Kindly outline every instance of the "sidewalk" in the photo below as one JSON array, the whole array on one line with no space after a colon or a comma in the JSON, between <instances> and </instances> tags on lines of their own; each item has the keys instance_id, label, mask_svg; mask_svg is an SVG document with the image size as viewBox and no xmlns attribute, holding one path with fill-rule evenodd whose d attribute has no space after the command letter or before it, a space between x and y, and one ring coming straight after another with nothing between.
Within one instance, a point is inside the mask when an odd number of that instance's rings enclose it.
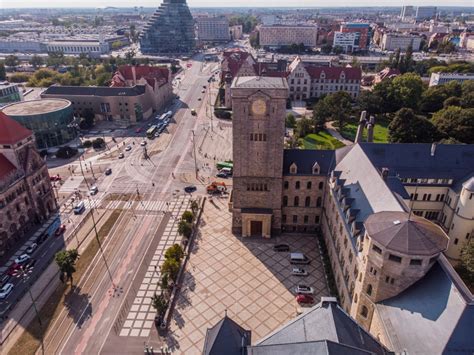
<instances>
[{"instance_id":1,"label":"sidewalk","mask_svg":"<svg viewBox=\"0 0 474 355\"><path fill-rule=\"evenodd\" d=\"M333 121L329 122L326 122L326 129L330 135L340 141L347 146L350 145L354 144L355 143L351 141L346 139L338 132L334 126Z\"/></svg>"}]
</instances>

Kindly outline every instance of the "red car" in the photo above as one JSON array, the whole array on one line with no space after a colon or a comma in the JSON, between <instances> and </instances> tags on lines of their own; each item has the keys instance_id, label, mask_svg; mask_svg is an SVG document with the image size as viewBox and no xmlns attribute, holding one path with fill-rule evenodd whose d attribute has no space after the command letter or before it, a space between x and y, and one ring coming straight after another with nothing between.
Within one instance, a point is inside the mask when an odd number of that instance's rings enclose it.
<instances>
[{"instance_id":1,"label":"red car","mask_svg":"<svg viewBox=\"0 0 474 355\"><path fill-rule=\"evenodd\" d=\"M301 294L296 296L296 301L301 304L310 304L314 303L314 298L312 296L308 295Z\"/></svg>"},{"instance_id":2,"label":"red car","mask_svg":"<svg viewBox=\"0 0 474 355\"><path fill-rule=\"evenodd\" d=\"M65 232L66 228L66 226L64 225L62 225L56 230L55 235L58 236L59 236Z\"/></svg>"},{"instance_id":3,"label":"red car","mask_svg":"<svg viewBox=\"0 0 474 355\"><path fill-rule=\"evenodd\" d=\"M62 179L60 175L58 174L59 175L50 176L50 181L61 181Z\"/></svg>"},{"instance_id":4,"label":"red car","mask_svg":"<svg viewBox=\"0 0 474 355\"><path fill-rule=\"evenodd\" d=\"M8 271L7 269L7 274L10 276L14 276L16 272L21 266L20 264L14 263L9 267Z\"/></svg>"}]
</instances>

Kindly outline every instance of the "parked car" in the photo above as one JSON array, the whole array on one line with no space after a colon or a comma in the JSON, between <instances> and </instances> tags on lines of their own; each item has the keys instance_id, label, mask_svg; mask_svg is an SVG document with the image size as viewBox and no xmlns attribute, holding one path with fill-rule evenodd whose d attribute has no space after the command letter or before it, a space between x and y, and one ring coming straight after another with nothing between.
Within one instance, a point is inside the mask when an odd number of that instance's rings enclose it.
<instances>
[{"instance_id":1,"label":"parked car","mask_svg":"<svg viewBox=\"0 0 474 355\"><path fill-rule=\"evenodd\" d=\"M293 264L308 264L311 262L309 258L307 258L304 254L299 252L294 252L296 253L290 253L290 263Z\"/></svg>"},{"instance_id":2,"label":"parked car","mask_svg":"<svg viewBox=\"0 0 474 355\"><path fill-rule=\"evenodd\" d=\"M22 264L30 259L30 256L27 254L23 254L21 255L15 259L15 263L20 265L21 264Z\"/></svg>"},{"instance_id":3,"label":"parked car","mask_svg":"<svg viewBox=\"0 0 474 355\"><path fill-rule=\"evenodd\" d=\"M13 276L15 275L17 270L21 268L22 265L20 264L14 263L8 268L7 273L9 276Z\"/></svg>"},{"instance_id":4,"label":"parked car","mask_svg":"<svg viewBox=\"0 0 474 355\"><path fill-rule=\"evenodd\" d=\"M305 294L301 294L296 296L296 301L301 304L312 304L314 303L314 299L312 296Z\"/></svg>"},{"instance_id":5,"label":"parked car","mask_svg":"<svg viewBox=\"0 0 474 355\"><path fill-rule=\"evenodd\" d=\"M155 132L154 137L157 138L161 135L160 134L159 132Z\"/></svg>"},{"instance_id":6,"label":"parked car","mask_svg":"<svg viewBox=\"0 0 474 355\"><path fill-rule=\"evenodd\" d=\"M199 97L198 100L199 101L203 100Z\"/></svg>"},{"instance_id":7,"label":"parked car","mask_svg":"<svg viewBox=\"0 0 474 355\"><path fill-rule=\"evenodd\" d=\"M31 259L26 263L25 263L24 267L27 269L32 269L35 265L37 261L36 259Z\"/></svg>"},{"instance_id":8,"label":"parked car","mask_svg":"<svg viewBox=\"0 0 474 355\"><path fill-rule=\"evenodd\" d=\"M286 252L290 251L290 248L288 244L276 244L275 246L274 244L273 250L277 252Z\"/></svg>"},{"instance_id":9,"label":"parked car","mask_svg":"<svg viewBox=\"0 0 474 355\"><path fill-rule=\"evenodd\" d=\"M132 146L128 145L127 146L125 149L125 151L130 151L132 148Z\"/></svg>"},{"instance_id":10,"label":"parked car","mask_svg":"<svg viewBox=\"0 0 474 355\"><path fill-rule=\"evenodd\" d=\"M205 89L204 88L201 92L201 93L205 93Z\"/></svg>"},{"instance_id":11,"label":"parked car","mask_svg":"<svg viewBox=\"0 0 474 355\"><path fill-rule=\"evenodd\" d=\"M91 187L90 191L90 195L96 195L98 192L99 191L97 185L96 187L95 185Z\"/></svg>"},{"instance_id":12,"label":"parked car","mask_svg":"<svg viewBox=\"0 0 474 355\"><path fill-rule=\"evenodd\" d=\"M10 276L7 274L3 274L0 278L0 287L2 287L10 280Z\"/></svg>"},{"instance_id":13,"label":"parked car","mask_svg":"<svg viewBox=\"0 0 474 355\"><path fill-rule=\"evenodd\" d=\"M314 293L314 289L313 288L306 285L300 284L295 287L295 292L298 294L312 294Z\"/></svg>"},{"instance_id":14,"label":"parked car","mask_svg":"<svg viewBox=\"0 0 474 355\"><path fill-rule=\"evenodd\" d=\"M191 115L196 116L197 114L196 110L195 109L191 109Z\"/></svg>"},{"instance_id":15,"label":"parked car","mask_svg":"<svg viewBox=\"0 0 474 355\"><path fill-rule=\"evenodd\" d=\"M107 168L105 171L105 175L111 175L112 171L112 169L111 168Z\"/></svg>"},{"instance_id":16,"label":"parked car","mask_svg":"<svg viewBox=\"0 0 474 355\"><path fill-rule=\"evenodd\" d=\"M184 189L185 192L187 193L191 193L196 191L197 190L196 186L192 185L188 186L187 185Z\"/></svg>"},{"instance_id":17,"label":"parked car","mask_svg":"<svg viewBox=\"0 0 474 355\"><path fill-rule=\"evenodd\" d=\"M292 275L299 276L307 276L308 274L308 273L305 269L299 268L293 268L292 271Z\"/></svg>"},{"instance_id":18,"label":"parked car","mask_svg":"<svg viewBox=\"0 0 474 355\"><path fill-rule=\"evenodd\" d=\"M147 144L147 142L145 141L143 141L139 144L142 146L146 146Z\"/></svg>"},{"instance_id":19,"label":"parked car","mask_svg":"<svg viewBox=\"0 0 474 355\"><path fill-rule=\"evenodd\" d=\"M26 250L25 252L28 254L32 254L35 249L37 248L38 244L36 243L32 243Z\"/></svg>"},{"instance_id":20,"label":"parked car","mask_svg":"<svg viewBox=\"0 0 474 355\"><path fill-rule=\"evenodd\" d=\"M65 231L66 230L66 226L64 224L62 225L55 231L55 235L58 236L62 235Z\"/></svg>"},{"instance_id":21,"label":"parked car","mask_svg":"<svg viewBox=\"0 0 474 355\"><path fill-rule=\"evenodd\" d=\"M0 299L6 299L11 292L12 292L14 285L11 283L7 283L1 288L0 293Z\"/></svg>"},{"instance_id":22,"label":"parked car","mask_svg":"<svg viewBox=\"0 0 474 355\"><path fill-rule=\"evenodd\" d=\"M218 172L216 175L216 177L223 178L227 178L228 176L228 174L224 172Z\"/></svg>"},{"instance_id":23,"label":"parked car","mask_svg":"<svg viewBox=\"0 0 474 355\"><path fill-rule=\"evenodd\" d=\"M119 159L123 159L124 158L124 154L122 153L120 153L118 157Z\"/></svg>"}]
</instances>

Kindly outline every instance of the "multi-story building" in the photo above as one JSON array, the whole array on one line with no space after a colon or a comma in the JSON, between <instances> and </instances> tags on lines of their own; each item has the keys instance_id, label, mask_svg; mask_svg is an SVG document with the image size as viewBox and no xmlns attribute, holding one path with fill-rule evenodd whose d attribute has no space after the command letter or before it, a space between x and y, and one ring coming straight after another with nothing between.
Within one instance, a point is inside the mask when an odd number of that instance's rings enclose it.
<instances>
[{"instance_id":1,"label":"multi-story building","mask_svg":"<svg viewBox=\"0 0 474 355\"><path fill-rule=\"evenodd\" d=\"M383 35L381 43L381 50L393 51L399 48L401 51L405 51L411 46L414 51L419 51L421 43L421 37L416 35L388 32Z\"/></svg>"},{"instance_id":2,"label":"multi-story building","mask_svg":"<svg viewBox=\"0 0 474 355\"><path fill-rule=\"evenodd\" d=\"M307 100L313 98L321 97L322 95L334 93L340 91L346 91L354 98L358 98L362 76L361 68L329 67L324 67L311 65L302 61L298 56L289 66L287 79L290 91L289 96L291 100Z\"/></svg>"},{"instance_id":3,"label":"multi-story building","mask_svg":"<svg viewBox=\"0 0 474 355\"><path fill-rule=\"evenodd\" d=\"M230 32L232 41L233 40L238 40L242 38L243 34L243 26L241 25L235 25L230 27Z\"/></svg>"},{"instance_id":4,"label":"multi-story building","mask_svg":"<svg viewBox=\"0 0 474 355\"><path fill-rule=\"evenodd\" d=\"M474 73L453 73L435 72L437 73L432 73L430 79L429 86L432 86L441 85L451 81L455 81L459 83L470 80L474 80Z\"/></svg>"},{"instance_id":5,"label":"multi-story building","mask_svg":"<svg viewBox=\"0 0 474 355\"><path fill-rule=\"evenodd\" d=\"M333 47L341 47L345 53L352 53L355 49L357 47L356 42L357 34L355 33L346 33L339 31L335 31L334 34L333 43Z\"/></svg>"},{"instance_id":6,"label":"multi-story building","mask_svg":"<svg viewBox=\"0 0 474 355\"><path fill-rule=\"evenodd\" d=\"M436 17L437 13L437 7L435 6L418 6L416 9L415 19L418 21L428 20L433 19Z\"/></svg>"},{"instance_id":7,"label":"multi-story building","mask_svg":"<svg viewBox=\"0 0 474 355\"><path fill-rule=\"evenodd\" d=\"M163 0L163 2L150 19L140 36L140 46L142 53L155 54L179 54L191 52L195 47L195 40L194 21L190 11L185 0Z\"/></svg>"},{"instance_id":8,"label":"multi-story building","mask_svg":"<svg viewBox=\"0 0 474 355\"><path fill-rule=\"evenodd\" d=\"M229 21L225 16L220 16L218 17L199 17L196 19L197 27L197 39L201 42L228 42L231 38L230 34Z\"/></svg>"},{"instance_id":9,"label":"multi-story building","mask_svg":"<svg viewBox=\"0 0 474 355\"><path fill-rule=\"evenodd\" d=\"M339 32L347 34L351 33L355 35L354 42L352 46L352 51L364 51L368 49L370 44L371 38L371 29L369 24L365 23L342 23ZM350 36L345 40L349 40ZM342 40L345 37L341 37Z\"/></svg>"},{"instance_id":10,"label":"multi-story building","mask_svg":"<svg viewBox=\"0 0 474 355\"><path fill-rule=\"evenodd\" d=\"M22 101L23 99L23 95L18 88L18 85L13 83L4 82L0 82L0 107L6 104L14 102Z\"/></svg>"},{"instance_id":11,"label":"multi-story building","mask_svg":"<svg viewBox=\"0 0 474 355\"><path fill-rule=\"evenodd\" d=\"M307 47L315 47L317 44L317 35L318 29L316 25L278 25L268 26L264 25L259 27L259 44L263 47L275 47L288 46L294 44L302 44Z\"/></svg>"},{"instance_id":12,"label":"multi-story building","mask_svg":"<svg viewBox=\"0 0 474 355\"><path fill-rule=\"evenodd\" d=\"M109 43L105 42L97 41L53 41L46 44L47 52L55 52L75 55L86 54L90 56L99 56L102 54L107 54L110 50Z\"/></svg>"},{"instance_id":13,"label":"multi-story building","mask_svg":"<svg viewBox=\"0 0 474 355\"><path fill-rule=\"evenodd\" d=\"M0 111L0 255L4 255L16 241L22 239L33 226L40 223L46 219L55 211L57 207L46 164L39 154L35 147L33 133Z\"/></svg>"},{"instance_id":14,"label":"multi-story building","mask_svg":"<svg viewBox=\"0 0 474 355\"><path fill-rule=\"evenodd\" d=\"M285 90L289 90L281 78L236 77L232 86L234 114L234 187L229 205L233 213L233 231L244 236L260 236L268 238L281 232L312 232L319 227L327 247L341 307L391 351L435 354L463 349L467 352L474 352L474 338L469 335L474 307L474 297L449 263L459 258L460 248L474 236L474 145L380 144L358 142L335 151L315 151L297 150L281 151L283 138ZM361 137L365 123L361 120L357 136ZM280 205L275 197L281 193ZM368 137L373 123L370 119Z\"/></svg>"}]
</instances>

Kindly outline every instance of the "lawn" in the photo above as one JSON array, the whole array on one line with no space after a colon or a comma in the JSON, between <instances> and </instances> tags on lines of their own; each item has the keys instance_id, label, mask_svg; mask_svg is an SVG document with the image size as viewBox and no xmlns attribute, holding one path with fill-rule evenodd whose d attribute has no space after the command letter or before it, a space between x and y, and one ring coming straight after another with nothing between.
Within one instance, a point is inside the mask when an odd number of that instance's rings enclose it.
<instances>
[{"instance_id":1,"label":"lawn","mask_svg":"<svg viewBox=\"0 0 474 355\"><path fill-rule=\"evenodd\" d=\"M311 149L330 150L337 149L345 146L343 143L333 137L328 133L325 130L316 134L314 133L308 135L304 138L300 140L301 144L304 149Z\"/></svg>"},{"instance_id":2,"label":"lawn","mask_svg":"<svg viewBox=\"0 0 474 355\"><path fill-rule=\"evenodd\" d=\"M374 131L374 143L388 143L388 129L389 121L384 119L376 120ZM341 135L345 138L354 142L357 131L358 123L352 122L345 125L343 131L342 129ZM363 141L367 141L367 129L365 129L363 135Z\"/></svg>"}]
</instances>

